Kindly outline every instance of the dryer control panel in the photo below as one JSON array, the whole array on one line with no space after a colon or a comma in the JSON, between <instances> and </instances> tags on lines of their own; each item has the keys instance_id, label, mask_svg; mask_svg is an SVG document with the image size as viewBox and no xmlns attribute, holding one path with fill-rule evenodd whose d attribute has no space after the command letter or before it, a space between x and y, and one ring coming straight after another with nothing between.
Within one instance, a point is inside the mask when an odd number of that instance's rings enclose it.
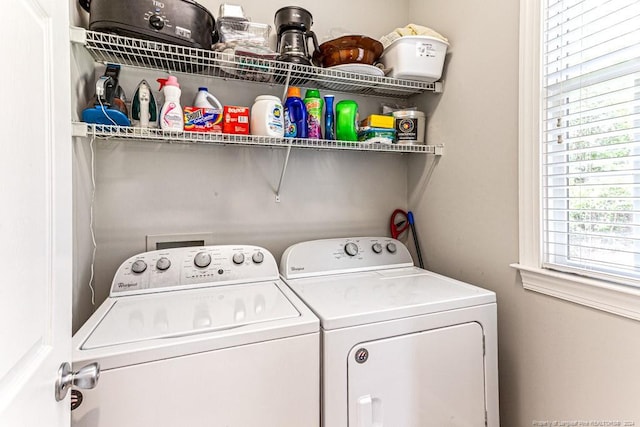
<instances>
[{"instance_id":1,"label":"dryer control panel","mask_svg":"<svg viewBox=\"0 0 640 427\"><path fill-rule=\"evenodd\" d=\"M182 289L274 280L278 279L278 266L272 254L264 248L244 245L217 245L210 246L174 248L147 252L130 257L120 266L113 279L110 295L117 296Z\"/></svg>"},{"instance_id":2,"label":"dryer control panel","mask_svg":"<svg viewBox=\"0 0 640 427\"><path fill-rule=\"evenodd\" d=\"M304 242L293 245L284 252L280 265L280 273L285 279L289 279L341 273L376 270L392 268L409 267L414 265L410 253L403 243L395 239L384 237L354 237L348 238L327 239Z\"/></svg>"}]
</instances>

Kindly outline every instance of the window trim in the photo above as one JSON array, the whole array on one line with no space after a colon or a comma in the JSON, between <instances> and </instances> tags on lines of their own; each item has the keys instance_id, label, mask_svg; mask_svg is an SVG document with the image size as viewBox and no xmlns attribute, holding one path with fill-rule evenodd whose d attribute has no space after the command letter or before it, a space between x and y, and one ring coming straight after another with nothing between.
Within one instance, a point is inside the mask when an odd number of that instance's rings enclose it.
<instances>
[{"instance_id":1,"label":"window trim","mask_svg":"<svg viewBox=\"0 0 640 427\"><path fill-rule=\"evenodd\" d=\"M540 214L541 201L540 178L540 154L538 149L540 138L541 102L541 67L540 62L542 9L541 4L542 0L520 0L519 73L519 263L510 265L519 270L524 288L533 291L607 312L640 321L640 289L576 275L542 268Z\"/></svg>"}]
</instances>

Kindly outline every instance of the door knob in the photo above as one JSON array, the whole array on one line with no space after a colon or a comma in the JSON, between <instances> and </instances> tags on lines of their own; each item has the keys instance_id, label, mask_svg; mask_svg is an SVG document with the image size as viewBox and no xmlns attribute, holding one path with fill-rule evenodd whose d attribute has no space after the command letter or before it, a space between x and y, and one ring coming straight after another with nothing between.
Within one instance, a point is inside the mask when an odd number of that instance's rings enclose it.
<instances>
[{"instance_id":1,"label":"door knob","mask_svg":"<svg viewBox=\"0 0 640 427\"><path fill-rule=\"evenodd\" d=\"M59 369L55 387L55 395L56 401L60 401L64 399L69 389L73 386L83 389L91 389L95 387L98 381L100 374L100 368L97 362L87 365L82 368L77 372L73 372L69 363L66 362L61 365Z\"/></svg>"}]
</instances>

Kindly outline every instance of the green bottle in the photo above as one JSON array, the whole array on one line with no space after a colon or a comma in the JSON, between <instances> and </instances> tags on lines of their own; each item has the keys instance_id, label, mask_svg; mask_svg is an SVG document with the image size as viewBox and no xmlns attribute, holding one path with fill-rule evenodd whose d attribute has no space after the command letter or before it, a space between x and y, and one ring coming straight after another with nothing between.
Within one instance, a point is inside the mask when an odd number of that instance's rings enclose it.
<instances>
[{"instance_id":1,"label":"green bottle","mask_svg":"<svg viewBox=\"0 0 640 427\"><path fill-rule=\"evenodd\" d=\"M358 112L358 104L352 100L344 100L336 103L336 139L346 141L358 141L357 133L358 119L359 119Z\"/></svg>"},{"instance_id":2,"label":"green bottle","mask_svg":"<svg viewBox=\"0 0 640 427\"><path fill-rule=\"evenodd\" d=\"M324 103L317 89L308 89L305 94L304 102L308 115L307 119L308 123L308 137L312 139L322 139L322 133L321 129L323 106Z\"/></svg>"}]
</instances>

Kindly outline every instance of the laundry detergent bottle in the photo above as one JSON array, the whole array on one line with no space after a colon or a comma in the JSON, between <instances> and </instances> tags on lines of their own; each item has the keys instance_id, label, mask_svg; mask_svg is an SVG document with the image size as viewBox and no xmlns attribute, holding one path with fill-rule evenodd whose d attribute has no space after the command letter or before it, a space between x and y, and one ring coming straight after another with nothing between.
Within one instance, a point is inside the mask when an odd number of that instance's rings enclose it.
<instances>
[{"instance_id":1,"label":"laundry detergent bottle","mask_svg":"<svg viewBox=\"0 0 640 427\"><path fill-rule=\"evenodd\" d=\"M308 138L308 130L307 126L308 120L308 114L305 105L300 96L300 89L297 87L289 87L287 93L287 98L284 105L285 129L285 137L296 138Z\"/></svg>"},{"instance_id":2,"label":"laundry detergent bottle","mask_svg":"<svg viewBox=\"0 0 640 427\"><path fill-rule=\"evenodd\" d=\"M308 115L308 137L314 139L322 139L322 117L324 102L317 89L308 89L305 94L304 102Z\"/></svg>"},{"instance_id":3,"label":"laundry detergent bottle","mask_svg":"<svg viewBox=\"0 0 640 427\"><path fill-rule=\"evenodd\" d=\"M216 97L209 93L207 87L199 87L198 93L195 95L193 106L200 108L208 108L217 110L221 112L223 108L222 105Z\"/></svg>"},{"instance_id":4,"label":"laundry detergent bottle","mask_svg":"<svg viewBox=\"0 0 640 427\"><path fill-rule=\"evenodd\" d=\"M164 101L159 118L160 128L164 130L184 130L184 121L183 110L180 103L181 89L176 77L174 76L170 76L165 79L156 79L160 84L160 89L163 93L164 97Z\"/></svg>"}]
</instances>

